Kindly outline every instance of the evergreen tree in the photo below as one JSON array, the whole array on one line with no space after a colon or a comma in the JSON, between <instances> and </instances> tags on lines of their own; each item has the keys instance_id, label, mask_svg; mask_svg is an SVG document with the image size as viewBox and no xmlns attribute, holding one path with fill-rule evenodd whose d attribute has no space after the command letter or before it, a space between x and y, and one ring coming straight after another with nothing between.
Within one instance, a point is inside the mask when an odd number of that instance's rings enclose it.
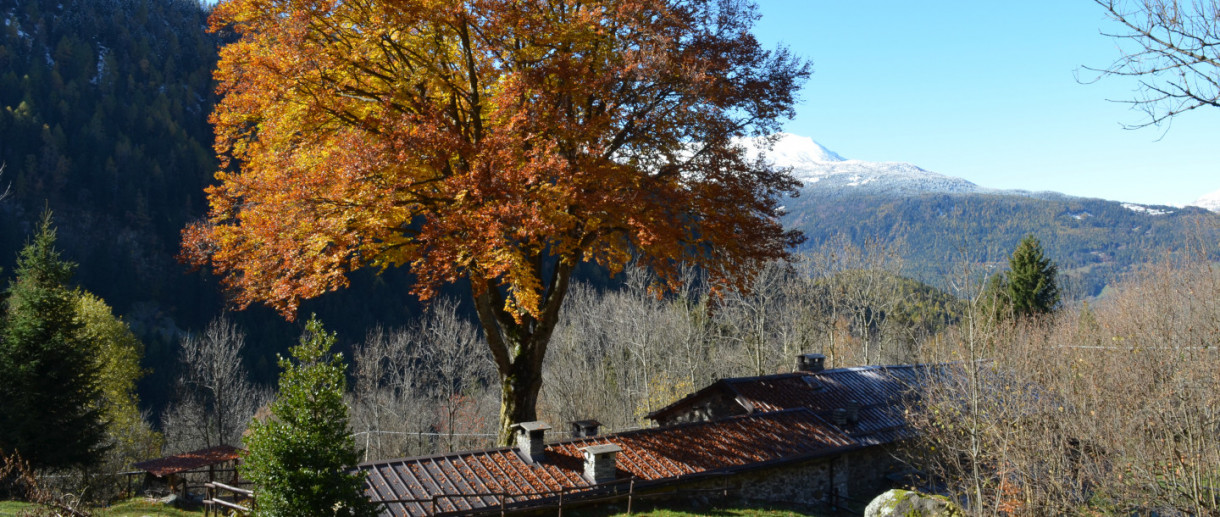
<instances>
[{"instance_id":1,"label":"evergreen tree","mask_svg":"<svg viewBox=\"0 0 1220 517\"><path fill-rule=\"evenodd\" d=\"M979 304L979 316L983 317L984 322L993 323L1009 319L1013 315L1010 293L1010 287L1006 273L1002 271L988 277L980 295Z\"/></svg>"},{"instance_id":2,"label":"evergreen tree","mask_svg":"<svg viewBox=\"0 0 1220 517\"><path fill-rule=\"evenodd\" d=\"M376 516L376 509L365 496L363 476L348 472L347 467L357 463L360 457L349 432L346 407L342 399L345 388L344 366L341 355L328 352L335 341L334 335L326 333L315 316L307 324L299 345L290 350L295 362L281 357L279 364L282 369L277 400L271 405L271 417L265 422L254 422L245 440L249 453L241 474L256 485L256 516Z\"/></svg>"},{"instance_id":3,"label":"evergreen tree","mask_svg":"<svg viewBox=\"0 0 1220 517\"><path fill-rule=\"evenodd\" d=\"M1020 242L1009 259L1010 270L1007 275L1008 292L1012 311L1015 316L1025 316L1049 313L1056 308L1060 298L1057 282L1057 265L1044 255L1040 242L1032 235L1027 235Z\"/></svg>"},{"instance_id":4,"label":"evergreen tree","mask_svg":"<svg viewBox=\"0 0 1220 517\"><path fill-rule=\"evenodd\" d=\"M36 468L59 468L96 464L105 449L105 427L99 407L100 392L96 357L81 336L82 325L76 316L75 304L77 295L66 287L76 264L61 259L55 247L56 234L49 213L45 213L36 235L19 254L15 280L10 284L4 315L5 322L0 349L0 434L0 450L19 453Z\"/></svg>"}]
</instances>

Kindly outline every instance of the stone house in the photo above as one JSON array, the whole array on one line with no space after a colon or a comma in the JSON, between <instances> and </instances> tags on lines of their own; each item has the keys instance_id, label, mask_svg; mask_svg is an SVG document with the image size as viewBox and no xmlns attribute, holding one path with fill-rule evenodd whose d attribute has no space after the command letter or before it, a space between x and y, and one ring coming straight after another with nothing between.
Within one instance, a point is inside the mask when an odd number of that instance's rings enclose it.
<instances>
[{"instance_id":1,"label":"stone house","mask_svg":"<svg viewBox=\"0 0 1220 517\"><path fill-rule=\"evenodd\" d=\"M557 505L630 492L636 494L683 489L729 487L742 497L770 501L825 505L867 500L890 486L889 477L902 468L891 453L896 443L911 434L902 417L904 396L921 381L926 366L865 367L824 370L820 354L801 355L796 373L722 379L649 415L658 427L604 435L597 434L595 421L573 422L573 438L548 442L545 435L552 427L539 421L518 424L516 447L371 462L357 466L367 474L366 492L374 502L384 503L384 515L404 516L497 513L504 511L553 508Z\"/></svg>"}]
</instances>

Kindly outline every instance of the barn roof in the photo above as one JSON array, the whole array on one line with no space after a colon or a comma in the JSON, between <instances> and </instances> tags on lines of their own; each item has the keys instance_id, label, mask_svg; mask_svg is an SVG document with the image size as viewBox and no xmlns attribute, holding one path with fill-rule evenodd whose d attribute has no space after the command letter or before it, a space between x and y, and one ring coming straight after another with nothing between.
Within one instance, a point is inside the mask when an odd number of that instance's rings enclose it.
<instances>
[{"instance_id":1,"label":"barn roof","mask_svg":"<svg viewBox=\"0 0 1220 517\"><path fill-rule=\"evenodd\" d=\"M435 498L435 511L464 513L499 507L502 493L508 507L544 504L563 492L567 498L593 492L596 486L584 477L582 448L603 445L618 445L616 478L620 482L631 479L639 486L684 478L725 473L829 455L863 446L806 408L798 408L762 414L569 440L548 444L543 460L529 465L514 448L508 448L366 463L357 467L367 473L366 492L374 502L386 502L386 512L395 515L427 515Z\"/></svg>"},{"instance_id":2,"label":"barn roof","mask_svg":"<svg viewBox=\"0 0 1220 517\"><path fill-rule=\"evenodd\" d=\"M923 383L930 370L928 365L900 365L896 366L869 366L833 369L816 372L798 372L761 376L722 379L665 407L650 413L647 418L658 420L686 411L710 397L719 394L737 402L746 414L763 413L785 409L806 408L829 422L835 409L844 408L855 402L859 409L858 423L843 428L845 433L866 445L886 443L905 437L909 432L902 414L902 401L912 388Z\"/></svg>"},{"instance_id":3,"label":"barn roof","mask_svg":"<svg viewBox=\"0 0 1220 517\"><path fill-rule=\"evenodd\" d=\"M159 477L178 473L235 460L243 454L244 450L228 445L220 445L133 464L134 469L142 470Z\"/></svg>"}]
</instances>

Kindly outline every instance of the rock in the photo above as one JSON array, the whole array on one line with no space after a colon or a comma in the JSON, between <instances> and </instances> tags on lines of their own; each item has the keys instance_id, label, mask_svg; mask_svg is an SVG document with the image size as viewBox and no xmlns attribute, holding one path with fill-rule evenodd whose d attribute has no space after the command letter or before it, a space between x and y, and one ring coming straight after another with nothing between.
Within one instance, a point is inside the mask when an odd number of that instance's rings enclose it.
<instances>
[{"instance_id":1,"label":"rock","mask_svg":"<svg viewBox=\"0 0 1220 517\"><path fill-rule=\"evenodd\" d=\"M864 517L960 517L965 515L961 508L943 496L922 494L918 492L894 489L881 494L868 504L864 513Z\"/></svg>"}]
</instances>

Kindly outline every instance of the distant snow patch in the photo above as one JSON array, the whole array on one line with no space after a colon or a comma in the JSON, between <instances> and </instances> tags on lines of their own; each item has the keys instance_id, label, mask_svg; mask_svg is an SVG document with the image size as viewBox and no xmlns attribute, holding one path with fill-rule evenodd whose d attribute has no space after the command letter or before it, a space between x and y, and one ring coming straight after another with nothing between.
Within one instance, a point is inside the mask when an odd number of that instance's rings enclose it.
<instances>
[{"instance_id":1,"label":"distant snow patch","mask_svg":"<svg viewBox=\"0 0 1220 517\"><path fill-rule=\"evenodd\" d=\"M105 72L105 58L109 49L103 45L99 45L99 51L97 59L96 72L95 76L89 80L90 83L95 85L99 83Z\"/></svg>"},{"instance_id":2,"label":"distant snow patch","mask_svg":"<svg viewBox=\"0 0 1220 517\"><path fill-rule=\"evenodd\" d=\"M1165 215L1174 213L1173 210L1164 209L1131 203L1122 203L1121 206L1134 212L1144 213L1155 216L1160 215Z\"/></svg>"},{"instance_id":3,"label":"distant snow patch","mask_svg":"<svg viewBox=\"0 0 1220 517\"><path fill-rule=\"evenodd\" d=\"M1215 212L1220 212L1220 189L1200 197L1190 205L1203 208Z\"/></svg>"},{"instance_id":4,"label":"distant snow patch","mask_svg":"<svg viewBox=\"0 0 1220 517\"><path fill-rule=\"evenodd\" d=\"M1077 220L1082 220L1089 217L1091 217L1094 215L1087 211L1083 211L1078 213L1073 213L1067 214L1071 217Z\"/></svg>"},{"instance_id":5,"label":"distant snow patch","mask_svg":"<svg viewBox=\"0 0 1220 517\"><path fill-rule=\"evenodd\" d=\"M875 177L869 177L865 178L860 175L856 174L849 177L849 181L846 186L853 187L860 186L868 184L878 179Z\"/></svg>"}]
</instances>

